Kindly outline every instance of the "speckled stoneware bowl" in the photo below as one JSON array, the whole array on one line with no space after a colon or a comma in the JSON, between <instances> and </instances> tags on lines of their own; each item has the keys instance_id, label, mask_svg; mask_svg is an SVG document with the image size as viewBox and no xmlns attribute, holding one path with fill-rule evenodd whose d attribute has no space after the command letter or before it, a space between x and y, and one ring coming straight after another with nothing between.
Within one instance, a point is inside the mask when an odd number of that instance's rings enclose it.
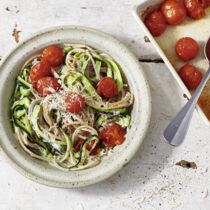
<instances>
[{"instance_id":1,"label":"speckled stoneware bowl","mask_svg":"<svg viewBox=\"0 0 210 210\"><path fill-rule=\"evenodd\" d=\"M7 160L23 175L39 183L56 187L71 188L84 186L99 182L109 177L115 173L133 157L141 144L148 128L151 114L151 102L149 88L144 74L138 61L132 53L120 42L108 35L90 28L75 26L61 26L47 29L36 34L20 44L6 57L1 66L0 73L1 82L0 83L0 144ZM58 44L60 43L79 43L86 44L109 54L121 65L128 80L131 92L134 94L135 100L132 112L132 118L131 127L128 131L126 141L121 145L116 147L113 153L103 159L101 163L95 167L81 171L61 171L39 160L32 158L23 151L13 133L10 122L9 111L9 103L15 84L15 79L19 73L20 67L28 57L32 55L37 51L51 44Z\"/></svg>"}]
</instances>

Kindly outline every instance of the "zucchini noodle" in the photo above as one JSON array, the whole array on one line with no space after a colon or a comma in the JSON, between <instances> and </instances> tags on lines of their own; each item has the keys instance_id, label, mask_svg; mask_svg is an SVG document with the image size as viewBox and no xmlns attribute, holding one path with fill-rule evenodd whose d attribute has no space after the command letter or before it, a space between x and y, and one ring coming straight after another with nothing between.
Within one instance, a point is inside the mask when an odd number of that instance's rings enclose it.
<instances>
[{"instance_id":1,"label":"zucchini noodle","mask_svg":"<svg viewBox=\"0 0 210 210\"><path fill-rule=\"evenodd\" d=\"M50 94L42 96L32 82L30 76L31 69L42 60L42 54L37 54L31 57L24 63L16 80L16 85L12 99L11 108L12 118L11 120L14 128L14 132L23 150L32 157L46 162L59 169L64 170L81 170L93 167L99 164L105 155L107 155L113 149L107 146L101 141L100 136L101 131L114 123L119 124L125 130L129 128L131 119L130 114L131 109L134 99L133 94L129 91L129 87L123 74L121 68L112 57L89 46L78 44L65 44L61 46L64 55L63 62L59 67L51 67L52 73L52 77L56 78L60 86L58 90L49 87ZM97 90L98 82L102 77L111 77L116 83L116 87L118 92L117 96L109 99L105 98L98 94ZM77 94L84 98L85 105L82 111L76 113L67 111L66 98L72 92Z\"/></svg>"}]
</instances>

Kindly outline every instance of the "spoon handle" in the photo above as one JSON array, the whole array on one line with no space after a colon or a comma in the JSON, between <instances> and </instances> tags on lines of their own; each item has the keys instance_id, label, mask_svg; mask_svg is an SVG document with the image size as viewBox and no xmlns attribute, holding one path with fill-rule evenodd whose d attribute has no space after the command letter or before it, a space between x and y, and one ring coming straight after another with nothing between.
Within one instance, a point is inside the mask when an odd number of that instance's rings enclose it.
<instances>
[{"instance_id":1,"label":"spoon handle","mask_svg":"<svg viewBox=\"0 0 210 210\"><path fill-rule=\"evenodd\" d=\"M183 141L186 135L194 109L196 105L200 95L204 87L210 76L210 66L209 68L205 75L201 81L194 94L184 106L181 110L173 119L167 127L164 132L164 137L168 143L174 146L176 146L180 145Z\"/></svg>"}]
</instances>

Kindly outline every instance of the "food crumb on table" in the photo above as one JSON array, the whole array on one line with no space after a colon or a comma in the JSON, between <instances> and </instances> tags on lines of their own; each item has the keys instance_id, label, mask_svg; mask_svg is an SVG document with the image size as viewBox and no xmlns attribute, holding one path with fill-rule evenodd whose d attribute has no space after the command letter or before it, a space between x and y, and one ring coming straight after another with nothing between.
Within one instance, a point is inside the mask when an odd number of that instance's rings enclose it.
<instances>
[{"instance_id":1,"label":"food crumb on table","mask_svg":"<svg viewBox=\"0 0 210 210\"><path fill-rule=\"evenodd\" d=\"M19 33L22 31L18 30L17 29L17 24L15 24L15 26L13 30L12 35L15 39L16 43L19 43Z\"/></svg>"},{"instance_id":2,"label":"food crumb on table","mask_svg":"<svg viewBox=\"0 0 210 210\"><path fill-rule=\"evenodd\" d=\"M195 162L191 162L184 160L182 160L178 162L175 164L184 168L187 168L190 169L188 168L197 169L197 166Z\"/></svg>"},{"instance_id":3,"label":"food crumb on table","mask_svg":"<svg viewBox=\"0 0 210 210\"><path fill-rule=\"evenodd\" d=\"M5 8L6 11L10 11L10 8L8 7Z\"/></svg>"}]
</instances>

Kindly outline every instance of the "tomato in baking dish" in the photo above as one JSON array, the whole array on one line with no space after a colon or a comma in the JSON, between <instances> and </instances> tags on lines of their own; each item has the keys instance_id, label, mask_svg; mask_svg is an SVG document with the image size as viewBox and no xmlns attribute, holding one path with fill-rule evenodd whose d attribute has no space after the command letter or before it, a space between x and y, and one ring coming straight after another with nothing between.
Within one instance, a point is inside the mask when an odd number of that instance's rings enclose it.
<instances>
[{"instance_id":1,"label":"tomato in baking dish","mask_svg":"<svg viewBox=\"0 0 210 210\"><path fill-rule=\"evenodd\" d=\"M167 26L167 24L174 25L180 24L185 18L187 14L190 18L197 19L199 19L205 16L205 9L210 6L210 0L165 0L160 6L160 8L156 10L151 12L146 16L145 20L145 24L153 36L159 36L166 30Z\"/></svg>"},{"instance_id":2,"label":"tomato in baking dish","mask_svg":"<svg viewBox=\"0 0 210 210\"><path fill-rule=\"evenodd\" d=\"M205 17L205 12L204 8L207 6L207 2L206 1L192 0L184 0L185 8L186 6L188 16L194 19L199 19L203 17L204 15Z\"/></svg>"},{"instance_id":3,"label":"tomato in baking dish","mask_svg":"<svg viewBox=\"0 0 210 210\"><path fill-rule=\"evenodd\" d=\"M177 42L175 47L176 53L183 61L188 61L194 58L198 55L199 51L199 46L198 44L193 38L189 37L184 37L180 39Z\"/></svg>"},{"instance_id":4,"label":"tomato in baking dish","mask_svg":"<svg viewBox=\"0 0 210 210\"><path fill-rule=\"evenodd\" d=\"M185 64L178 72L178 73L182 80L189 90L195 90L200 83L202 79L202 74L200 70L194 66L190 64Z\"/></svg>"},{"instance_id":5,"label":"tomato in baking dish","mask_svg":"<svg viewBox=\"0 0 210 210\"><path fill-rule=\"evenodd\" d=\"M145 23L147 27L153 36L158 36L162 34L165 30L167 26L166 20L165 19L162 13L160 12L162 11L154 11L147 15L147 16L145 20Z\"/></svg>"},{"instance_id":6,"label":"tomato in baking dish","mask_svg":"<svg viewBox=\"0 0 210 210\"><path fill-rule=\"evenodd\" d=\"M176 25L181 23L184 19L186 16L186 9L182 1L178 0L166 0L162 3L161 7L161 11L166 20L168 24L172 25Z\"/></svg>"}]
</instances>

